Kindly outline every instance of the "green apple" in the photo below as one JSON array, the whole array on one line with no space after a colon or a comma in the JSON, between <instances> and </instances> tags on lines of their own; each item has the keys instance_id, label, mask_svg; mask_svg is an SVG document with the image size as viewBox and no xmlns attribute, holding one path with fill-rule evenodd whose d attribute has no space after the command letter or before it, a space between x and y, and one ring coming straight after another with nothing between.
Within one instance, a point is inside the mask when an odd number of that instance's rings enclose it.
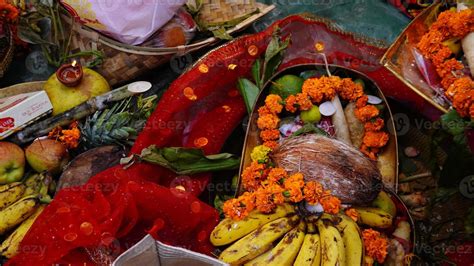
<instances>
[{"instance_id":1,"label":"green apple","mask_svg":"<svg viewBox=\"0 0 474 266\"><path fill-rule=\"evenodd\" d=\"M64 167L66 166L70 159L69 154L66 147L61 143L55 140L49 139L35 140L26 150L26 158L30 166L36 171L40 173L46 171L53 175L57 175L61 173Z\"/></svg>"},{"instance_id":2,"label":"green apple","mask_svg":"<svg viewBox=\"0 0 474 266\"><path fill-rule=\"evenodd\" d=\"M318 106L312 105L314 106L310 109L306 111L302 111L300 115L301 120L306 123L318 123L321 119L321 114Z\"/></svg>"},{"instance_id":3,"label":"green apple","mask_svg":"<svg viewBox=\"0 0 474 266\"><path fill-rule=\"evenodd\" d=\"M24 173L25 167L25 156L24 152L20 147L15 144L7 142L0 142L0 185L6 184L18 181L22 178Z\"/></svg>"}]
</instances>

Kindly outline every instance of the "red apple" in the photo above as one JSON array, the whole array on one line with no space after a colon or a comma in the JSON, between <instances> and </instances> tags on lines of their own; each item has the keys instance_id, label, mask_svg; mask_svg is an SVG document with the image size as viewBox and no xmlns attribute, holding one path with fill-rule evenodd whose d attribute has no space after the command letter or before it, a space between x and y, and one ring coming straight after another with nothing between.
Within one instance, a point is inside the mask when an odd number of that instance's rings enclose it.
<instances>
[{"instance_id":1,"label":"red apple","mask_svg":"<svg viewBox=\"0 0 474 266\"><path fill-rule=\"evenodd\" d=\"M53 175L60 174L62 170L66 165L69 161L70 157L66 147L61 143L55 140L49 139L35 140L26 150L26 158L29 164L34 170L38 172L42 172L47 171Z\"/></svg>"},{"instance_id":2,"label":"red apple","mask_svg":"<svg viewBox=\"0 0 474 266\"><path fill-rule=\"evenodd\" d=\"M7 142L0 142L0 184L6 184L18 181L23 177L25 166L25 158L24 151L20 147L15 144Z\"/></svg>"}]
</instances>

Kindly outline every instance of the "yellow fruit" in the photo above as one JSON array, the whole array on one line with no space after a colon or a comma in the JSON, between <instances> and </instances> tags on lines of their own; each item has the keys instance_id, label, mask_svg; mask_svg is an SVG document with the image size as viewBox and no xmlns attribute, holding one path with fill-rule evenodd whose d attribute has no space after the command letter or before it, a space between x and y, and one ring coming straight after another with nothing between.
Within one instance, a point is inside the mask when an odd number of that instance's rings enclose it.
<instances>
[{"instance_id":1,"label":"yellow fruit","mask_svg":"<svg viewBox=\"0 0 474 266\"><path fill-rule=\"evenodd\" d=\"M321 219L317 221L317 226L320 234L321 248L321 266L329 266L342 265L340 259L343 256L339 256L341 243L337 242L342 240L338 230L334 226L330 225L330 221Z\"/></svg>"},{"instance_id":2,"label":"yellow fruit","mask_svg":"<svg viewBox=\"0 0 474 266\"><path fill-rule=\"evenodd\" d=\"M226 218L219 223L211 233L210 238L211 243L215 246L221 246L229 244L241 238L265 224L275 220L289 215L295 212L295 210L293 206L289 204L278 205L274 212L267 214L262 213L256 210L252 212L245 218L241 220L237 221L230 218Z\"/></svg>"},{"instance_id":3,"label":"yellow fruit","mask_svg":"<svg viewBox=\"0 0 474 266\"><path fill-rule=\"evenodd\" d=\"M107 81L98 73L88 68L83 68L83 77L80 84L75 87L67 87L58 80L56 74L53 74L48 80L44 86L44 89L47 93L53 106L53 115L57 115L66 111L92 98L110 91L110 87Z\"/></svg>"},{"instance_id":4,"label":"yellow fruit","mask_svg":"<svg viewBox=\"0 0 474 266\"><path fill-rule=\"evenodd\" d=\"M65 145L55 140L49 139L35 140L26 150L26 158L29 164L36 172L40 173L44 171L47 171L53 175L60 174L69 161L69 154Z\"/></svg>"},{"instance_id":5,"label":"yellow fruit","mask_svg":"<svg viewBox=\"0 0 474 266\"><path fill-rule=\"evenodd\" d=\"M0 254L7 258L11 258L17 255L19 248L20 244L24 237L31 227L36 219L42 212L46 206L41 206L26 220L9 236L4 241L0 246Z\"/></svg>"},{"instance_id":6,"label":"yellow fruit","mask_svg":"<svg viewBox=\"0 0 474 266\"><path fill-rule=\"evenodd\" d=\"M306 234L304 240L297 257L295 261L294 265L320 265L321 253L320 238L318 234ZM309 228L309 223L308 226Z\"/></svg>"},{"instance_id":7,"label":"yellow fruit","mask_svg":"<svg viewBox=\"0 0 474 266\"><path fill-rule=\"evenodd\" d=\"M258 260L253 260L245 265L259 266L274 265L288 266L292 265L299 251L304 240L305 234L305 224L300 222L300 225L288 232L272 250L266 256L258 257Z\"/></svg>"},{"instance_id":8,"label":"yellow fruit","mask_svg":"<svg viewBox=\"0 0 474 266\"><path fill-rule=\"evenodd\" d=\"M356 209L359 215L358 220L357 222L363 224L370 226L368 227L386 228L390 227L392 225L393 217L388 213L382 210L377 208L365 207L358 207L354 208Z\"/></svg>"},{"instance_id":9,"label":"yellow fruit","mask_svg":"<svg viewBox=\"0 0 474 266\"><path fill-rule=\"evenodd\" d=\"M35 212L40 203L39 197L36 195L32 196L29 196L21 199L4 209L0 211L0 234L3 234L9 230L13 229L16 226L24 221Z\"/></svg>"},{"instance_id":10,"label":"yellow fruit","mask_svg":"<svg viewBox=\"0 0 474 266\"><path fill-rule=\"evenodd\" d=\"M361 265L362 262L364 249L360 230L356 222L349 217L340 213L337 217L339 218L339 222L335 226L339 231L342 237L345 248L345 252L346 264L349 266L356 266Z\"/></svg>"},{"instance_id":11,"label":"yellow fruit","mask_svg":"<svg viewBox=\"0 0 474 266\"><path fill-rule=\"evenodd\" d=\"M219 259L231 265L239 265L249 261L266 252L271 246L273 242L298 225L299 217L295 215L291 217L283 217L264 225L236 242L226 249L220 254Z\"/></svg>"},{"instance_id":12,"label":"yellow fruit","mask_svg":"<svg viewBox=\"0 0 474 266\"><path fill-rule=\"evenodd\" d=\"M372 203L372 206L383 210L390 214L393 218L396 214L396 206L392 199L391 198L386 192L382 190L377 197Z\"/></svg>"},{"instance_id":13,"label":"yellow fruit","mask_svg":"<svg viewBox=\"0 0 474 266\"><path fill-rule=\"evenodd\" d=\"M19 182L15 182L7 185L0 186L0 210L6 207L7 207L15 202L19 199L20 199L24 192L26 188L24 184Z\"/></svg>"}]
</instances>

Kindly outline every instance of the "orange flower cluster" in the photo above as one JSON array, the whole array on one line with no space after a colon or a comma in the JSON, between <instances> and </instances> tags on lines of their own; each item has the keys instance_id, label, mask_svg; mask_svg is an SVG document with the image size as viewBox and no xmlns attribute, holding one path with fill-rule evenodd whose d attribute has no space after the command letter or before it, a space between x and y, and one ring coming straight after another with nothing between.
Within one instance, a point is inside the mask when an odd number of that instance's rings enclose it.
<instances>
[{"instance_id":1,"label":"orange flower cluster","mask_svg":"<svg viewBox=\"0 0 474 266\"><path fill-rule=\"evenodd\" d=\"M386 145L389 135L381 130L385 127L383 119L379 118L380 112L375 106L367 104L368 100L368 96L364 94L363 87L349 78L341 78L337 76L323 77L317 78L309 78L303 83L302 92L295 95L288 96L284 102L280 96L273 94L268 95L265 100L265 105L258 109L259 116L257 120L257 125L260 130L260 138L264 141L263 145L272 149L278 146L277 142L280 136L279 132L277 128L280 121L278 114L283 111L283 107L289 112L293 113L297 111L309 110L314 104L333 99L337 93L342 99L351 102L356 102L356 107L355 114L358 119L365 124L365 132L363 144L361 147L361 151L374 161L380 148Z\"/></svg>"},{"instance_id":2,"label":"orange flower cluster","mask_svg":"<svg viewBox=\"0 0 474 266\"><path fill-rule=\"evenodd\" d=\"M17 8L6 1L4 0L0 0L0 19L3 20L10 22L11 22L17 19L19 15L19 12Z\"/></svg>"},{"instance_id":3,"label":"orange flower cluster","mask_svg":"<svg viewBox=\"0 0 474 266\"><path fill-rule=\"evenodd\" d=\"M429 30L421 39L417 46L423 55L432 61L438 74L442 79L441 84L445 90L446 96L453 102L453 106L462 117L469 117L474 118L474 81L469 77L464 75L461 70L465 67L463 64L452 57L454 53L442 42L456 38L462 38L466 35L474 30L474 12L471 8L459 12L448 10L439 14L437 21L432 24ZM463 80L458 82L461 78Z\"/></svg>"},{"instance_id":4,"label":"orange flower cluster","mask_svg":"<svg viewBox=\"0 0 474 266\"><path fill-rule=\"evenodd\" d=\"M312 181L305 183L303 174L297 173L290 175L282 168L275 168L265 169L267 165L254 162L245 169L242 178L245 189L249 191L243 194L239 198L229 200L224 203L223 210L226 216L236 220L244 219L249 213L255 209L264 213L270 213L280 204L287 202L297 203L305 200L310 204L316 204L320 203L323 207L325 212L335 214L339 212L341 205L340 200L336 197L332 196L329 190L324 190L323 186L318 182Z\"/></svg>"},{"instance_id":5,"label":"orange flower cluster","mask_svg":"<svg viewBox=\"0 0 474 266\"><path fill-rule=\"evenodd\" d=\"M388 132L382 131L384 126L384 120L378 117L380 112L375 106L371 105L367 105L367 95L359 98L356 102L356 106L355 115L360 121L364 123L364 127L365 131L360 149L366 156L373 160L377 160L377 155L382 147L383 147L388 143L389 137Z\"/></svg>"},{"instance_id":6,"label":"orange flower cluster","mask_svg":"<svg viewBox=\"0 0 474 266\"><path fill-rule=\"evenodd\" d=\"M78 122L76 121L70 124L68 129L63 129L59 126L55 128L48 134L48 138L57 140L58 141L62 143L69 149L74 149L78 147L79 145L81 133L78 127Z\"/></svg>"},{"instance_id":7,"label":"orange flower cluster","mask_svg":"<svg viewBox=\"0 0 474 266\"><path fill-rule=\"evenodd\" d=\"M384 262L387 255L388 240L384 237L379 232L372 229L365 229L362 233L365 249L366 255L376 260L381 264Z\"/></svg>"},{"instance_id":8,"label":"orange flower cluster","mask_svg":"<svg viewBox=\"0 0 474 266\"><path fill-rule=\"evenodd\" d=\"M257 162L252 162L249 166L245 168L242 174L242 184L244 189L248 191L256 191L260 186L261 182L267 179L268 171L268 170L265 165L266 164L261 164Z\"/></svg>"}]
</instances>

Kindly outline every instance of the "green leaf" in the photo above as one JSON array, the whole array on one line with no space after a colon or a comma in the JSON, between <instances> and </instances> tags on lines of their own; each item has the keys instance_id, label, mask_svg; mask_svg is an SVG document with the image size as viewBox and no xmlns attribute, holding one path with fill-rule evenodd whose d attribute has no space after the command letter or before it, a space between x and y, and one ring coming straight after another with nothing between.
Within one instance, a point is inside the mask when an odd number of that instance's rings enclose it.
<instances>
[{"instance_id":1,"label":"green leaf","mask_svg":"<svg viewBox=\"0 0 474 266\"><path fill-rule=\"evenodd\" d=\"M292 134L290 137L295 137L300 136L305 134L309 134L313 133L322 135L327 136L329 135L323 130L317 127L310 123L306 123L304 126Z\"/></svg>"},{"instance_id":2,"label":"green leaf","mask_svg":"<svg viewBox=\"0 0 474 266\"><path fill-rule=\"evenodd\" d=\"M440 121L443 129L447 132L452 135L455 143L462 145L467 145L467 139L465 135L465 131L472 126L472 121L468 121L462 118L455 110L452 110L440 117Z\"/></svg>"},{"instance_id":3,"label":"green leaf","mask_svg":"<svg viewBox=\"0 0 474 266\"><path fill-rule=\"evenodd\" d=\"M234 155L228 154L227 153L204 156L202 149L177 147L159 148L153 145L143 150L140 156L141 160L162 166L171 170L180 175L190 175L200 173L236 169L240 166L240 158Z\"/></svg>"},{"instance_id":4,"label":"green leaf","mask_svg":"<svg viewBox=\"0 0 474 266\"><path fill-rule=\"evenodd\" d=\"M260 91L258 87L253 83L249 80L244 78L242 78L238 80L238 82L237 86L243 98L247 108L248 113L251 114L254 106L256 102L258 95Z\"/></svg>"},{"instance_id":5,"label":"green leaf","mask_svg":"<svg viewBox=\"0 0 474 266\"><path fill-rule=\"evenodd\" d=\"M255 84L257 84L257 87L262 88L261 71L261 59L257 59L253 65L251 70L252 74Z\"/></svg>"},{"instance_id":6,"label":"green leaf","mask_svg":"<svg viewBox=\"0 0 474 266\"><path fill-rule=\"evenodd\" d=\"M215 38L223 40L231 40L234 38L230 35L229 35L224 27L219 27L216 29L214 29L210 32L212 32Z\"/></svg>"},{"instance_id":7,"label":"green leaf","mask_svg":"<svg viewBox=\"0 0 474 266\"><path fill-rule=\"evenodd\" d=\"M283 56L283 51L288 47L289 43L289 38L282 43L280 41L279 37L274 35L268 46L265 54L264 67L264 74L263 83L267 81L275 72L278 68L281 63Z\"/></svg>"}]
</instances>

